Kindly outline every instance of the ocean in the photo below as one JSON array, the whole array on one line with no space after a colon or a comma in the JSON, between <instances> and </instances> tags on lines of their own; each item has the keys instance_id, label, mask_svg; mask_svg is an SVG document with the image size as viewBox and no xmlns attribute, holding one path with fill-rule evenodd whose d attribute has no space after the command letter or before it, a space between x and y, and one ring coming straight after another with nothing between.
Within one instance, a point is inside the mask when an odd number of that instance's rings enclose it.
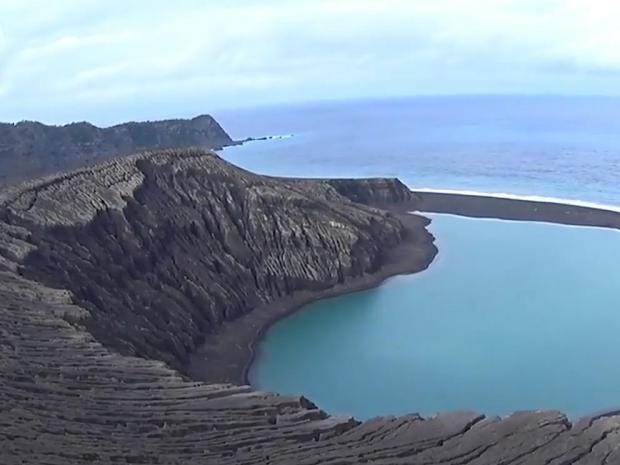
<instances>
[{"instance_id":1,"label":"ocean","mask_svg":"<svg viewBox=\"0 0 620 465\"><path fill-rule=\"evenodd\" d=\"M398 177L412 188L446 191L468 191L531 197L559 198L570 201L620 206L620 98L592 97L485 96L464 97L426 97L371 101L327 102L218 112L214 115L234 138L270 136L287 136L228 148L222 151L223 157L250 170L272 175L315 177L341 177L382 176Z\"/></svg>"}]
</instances>

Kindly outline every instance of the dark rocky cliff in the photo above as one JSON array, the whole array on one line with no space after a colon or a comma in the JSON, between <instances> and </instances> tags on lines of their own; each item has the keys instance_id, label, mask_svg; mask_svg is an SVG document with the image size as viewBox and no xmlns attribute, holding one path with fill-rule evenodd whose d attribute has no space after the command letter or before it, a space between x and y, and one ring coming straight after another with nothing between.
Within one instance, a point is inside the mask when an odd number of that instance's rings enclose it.
<instances>
[{"instance_id":1,"label":"dark rocky cliff","mask_svg":"<svg viewBox=\"0 0 620 465\"><path fill-rule=\"evenodd\" d=\"M15 200L6 204L5 219L10 225L26 228L33 251L24 258L20 271L22 275L54 287L70 290L76 302L91 313L86 327L101 341L125 354L160 359L180 368L207 331L262 304L300 290L319 290L378 269L382 264L384 252L397 244L405 232L400 222L391 215L344 199L326 182L288 182L257 176L228 164L216 156L199 152L166 152L149 156L133 157L106 167L93 169L29 187ZM77 205L72 187L79 182L81 190L94 193Z\"/></svg>"},{"instance_id":2,"label":"dark rocky cliff","mask_svg":"<svg viewBox=\"0 0 620 465\"><path fill-rule=\"evenodd\" d=\"M573 425L559 412L530 412L499 419L461 411L426 420L416 415L381 418L362 423L348 417L331 417L302 397L287 397L254 391L246 386L199 383L179 374L190 351L224 321L252 312L254 308L298 292L317 292L364 278L387 266L389 253L408 241L428 262L435 253L421 222L408 227L399 216L349 199L395 201L405 194L394 180L332 182L266 178L241 170L206 152L184 151L131 156L91 168L11 186L0 193L0 464L158 463L162 464L257 463L291 463L548 464L619 463L620 418L612 413L589 418Z\"/></svg>"},{"instance_id":3,"label":"dark rocky cliff","mask_svg":"<svg viewBox=\"0 0 620 465\"><path fill-rule=\"evenodd\" d=\"M366 204L389 206L416 202L418 198L407 186L397 179L332 179L325 181L330 185L339 193L344 196L355 202Z\"/></svg>"},{"instance_id":4,"label":"dark rocky cliff","mask_svg":"<svg viewBox=\"0 0 620 465\"><path fill-rule=\"evenodd\" d=\"M117 156L144 150L179 147L199 147L205 149L219 148L233 143L230 137L210 115L203 115L190 119L178 119L148 122L131 122L105 128L100 128L86 122L74 123L62 126L49 126L36 122L26 121L15 124L0 123L0 181L50 173L77 167Z\"/></svg>"}]
</instances>

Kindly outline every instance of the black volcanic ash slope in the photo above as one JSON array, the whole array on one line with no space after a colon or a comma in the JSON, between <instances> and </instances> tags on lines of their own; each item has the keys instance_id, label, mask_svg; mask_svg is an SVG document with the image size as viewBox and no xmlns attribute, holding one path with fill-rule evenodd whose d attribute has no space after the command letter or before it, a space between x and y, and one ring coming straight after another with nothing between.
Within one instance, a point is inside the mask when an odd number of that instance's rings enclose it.
<instances>
[{"instance_id":1,"label":"black volcanic ash slope","mask_svg":"<svg viewBox=\"0 0 620 465\"><path fill-rule=\"evenodd\" d=\"M6 209L8 221L28 229L34 250L24 258L21 275L57 288L70 289L76 302L92 314L86 326L98 339L122 353L164 360L179 369L205 332L256 307L299 290L319 290L379 268L385 252L400 242L404 231L400 222L389 214L347 200L325 182L288 182L258 176L234 167L215 156L199 152L175 153L170 152L124 160L113 165L114 170L104 174L106 168L79 173L80 190L97 192L77 206L71 197L78 195L71 190L66 198L62 191L79 181L71 177L34 187ZM136 188L131 192L123 186L116 193L100 187L123 183Z\"/></svg>"},{"instance_id":2,"label":"black volcanic ash slope","mask_svg":"<svg viewBox=\"0 0 620 465\"><path fill-rule=\"evenodd\" d=\"M380 418L361 423L347 417L331 417L304 398L257 392L248 387L190 381L168 365L180 366L202 332L261 303L273 301L297 289L322 289L381 268L389 251L412 234L425 234L424 230L407 232L400 220L387 212L352 202L348 197L383 203L410 195L396 180L330 181L281 180L252 175L206 153L191 151L147 154L129 157L87 169L22 184L0 191L0 464L34 464L135 463L146 464L338 464L381 463L502 465L515 464L620 464L620 417L612 413L589 418L572 426L560 412L519 413L500 420L466 412L443 414L428 420L415 415Z\"/></svg>"},{"instance_id":3,"label":"black volcanic ash slope","mask_svg":"<svg viewBox=\"0 0 620 465\"><path fill-rule=\"evenodd\" d=\"M216 149L233 143L232 139L210 115L203 115L190 119L176 119L148 122L129 122L105 128L100 128L85 122L68 124L63 126L49 126L38 122L26 121L13 124L0 122L0 181L21 178L75 168L117 156L145 150L179 147L197 147L205 149Z\"/></svg>"}]
</instances>

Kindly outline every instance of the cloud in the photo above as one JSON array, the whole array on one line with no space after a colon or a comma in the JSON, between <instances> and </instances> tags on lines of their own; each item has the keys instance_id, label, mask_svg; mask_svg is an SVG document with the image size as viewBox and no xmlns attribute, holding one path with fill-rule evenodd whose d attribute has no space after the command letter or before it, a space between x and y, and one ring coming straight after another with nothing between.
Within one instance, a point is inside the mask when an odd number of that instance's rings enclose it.
<instances>
[{"instance_id":1,"label":"cloud","mask_svg":"<svg viewBox=\"0 0 620 465\"><path fill-rule=\"evenodd\" d=\"M339 0L286 0L207 2L197 0L151 1L146 9L143 2L76 0L3 0L0 4L0 86L3 90L0 119L43 118L49 120L87 119L103 122L155 116L153 110L172 116L199 107L201 112L220 107L314 99L440 93L522 92L620 93L620 85L613 78L620 65L620 29L613 23L620 14L620 3L602 0Z\"/></svg>"}]
</instances>

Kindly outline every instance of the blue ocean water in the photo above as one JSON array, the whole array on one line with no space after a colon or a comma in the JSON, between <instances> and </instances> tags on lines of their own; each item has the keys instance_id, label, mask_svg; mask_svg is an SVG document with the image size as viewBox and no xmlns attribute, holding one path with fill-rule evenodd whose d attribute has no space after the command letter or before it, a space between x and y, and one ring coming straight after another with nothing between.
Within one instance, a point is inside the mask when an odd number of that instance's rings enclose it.
<instances>
[{"instance_id":1,"label":"blue ocean water","mask_svg":"<svg viewBox=\"0 0 620 465\"><path fill-rule=\"evenodd\" d=\"M489 414L503 414L522 409L560 409L575 417L620 405L620 372L616 358L620 328L617 293L620 288L620 231L537 223L479 220L446 215L432 215L431 230L439 243L439 256L427 271L413 275L394 277L376 289L315 302L274 325L267 333L250 377L257 387L284 393L303 394L331 413L353 414L359 417L416 412L429 415L439 411L469 409Z\"/></svg>"},{"instance_id":2,"label":"blue ocean water","mask_svg":"<svg viewBox=\"0 0 620 465\"><path fill-rule=\"evenodd\" d=\"M620 205L620 99L603 97L464 96L460 97L426 97L372 101L330 102L219 112L214 115L235 138L293 134L291 138L260 141L225 149L222 156L246 168L268 174L313 177L336 176L396 176L412 187L543 196Z\"/></svg>"}]
</instances>

